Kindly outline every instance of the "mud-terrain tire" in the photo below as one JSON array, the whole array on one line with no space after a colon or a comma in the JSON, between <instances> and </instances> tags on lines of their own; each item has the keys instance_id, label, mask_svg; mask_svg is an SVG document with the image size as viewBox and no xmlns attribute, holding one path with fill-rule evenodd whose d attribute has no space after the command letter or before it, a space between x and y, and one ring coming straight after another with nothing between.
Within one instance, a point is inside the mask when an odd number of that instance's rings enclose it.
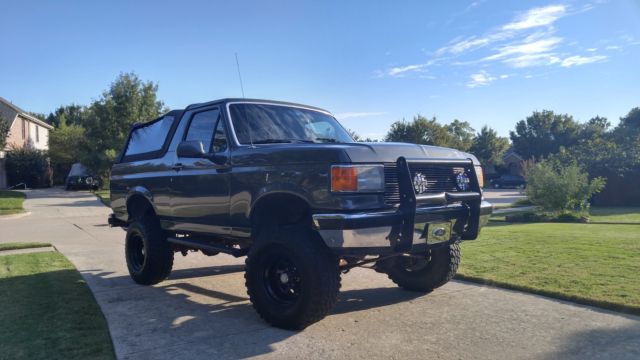
<instances>
[{"instance_id":1,"label":"mud-terrain tire","mask_svg":"<svg viewBox=\"0 0 640 360\"><path fill-rule=\"evenodd\" d=\"M407 290L422 292L429 292L445 284L455 276L460 262L460 250L459 243L456 242L447 246L443 246L429 250L429 253L425 259L420 259L416 261L409 257L399 256L386 260L383 268L391 280L399 286Z\"/></svg>"},{"instance_id":2,"label":"mud-terrain tire","mask_svg":"<svg viewBox=\"0 0 640 360\"><path fill-rule=\"evenodd\" d=\"M125 246L125 253L127 265L130 275L136 283L144 285L151 285L156 284L168 277L172 269L174 257L174 253L160 227L158 219L151 214L147 214L136 219L129 225L127 232Z\"/></svg>"},{"instance_id":3,"label":"mud-terrain tire","mask_svg":"<svg viewBox=\"0 0 640 360\"><path fill-rule=\"evenodd\" d=\"M293 225L260 232L246 259L245 283L249 297L256 311L266 322L276 327L294 330L300 330L324 318L331 310L336 303L340 285L340 273L337 259L325 245L316 233L306 227Z\"/></svg>"}]
</instances>

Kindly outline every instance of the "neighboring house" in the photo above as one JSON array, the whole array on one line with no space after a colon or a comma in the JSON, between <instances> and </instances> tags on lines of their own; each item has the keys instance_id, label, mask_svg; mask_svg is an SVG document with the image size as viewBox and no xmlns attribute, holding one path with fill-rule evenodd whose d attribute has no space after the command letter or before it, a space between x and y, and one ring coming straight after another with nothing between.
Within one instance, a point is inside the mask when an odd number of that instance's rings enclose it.
<instances>
[{"instance_id":1,"label":"neighboring house","mask_svg":"<svg viewBox=\"0 0 640 360\"><path fill-rule=\"evenodd\" d=\"M29 147L42 150L48 150L48 145L49 131L53 129L52 126L36 118L0 96L0 118L4 121L8 121L11 125L5 149L0 149L0 188L7 188L7 184L5 168L5 152L10 149L17 148Z\"/></svg>"},{"instance_id":2,"label":"neighboring house","mask_svg":"<svg viewBox=\"0 0 640 360\"><path fill-rule=\"evenodd\" d=\"M514 175L518 175L522 176L524 172L523 169L524 164L524 160L521 155L519 155L512 147L505 152L503 156L504 167L508 169L508 174Z\"/></svg>"}]
</instances>

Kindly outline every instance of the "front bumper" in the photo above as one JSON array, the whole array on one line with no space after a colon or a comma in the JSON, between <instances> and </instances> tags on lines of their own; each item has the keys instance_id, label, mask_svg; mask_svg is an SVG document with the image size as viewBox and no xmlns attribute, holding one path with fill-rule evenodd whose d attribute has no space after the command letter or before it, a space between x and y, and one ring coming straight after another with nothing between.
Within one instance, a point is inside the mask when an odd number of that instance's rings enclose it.
<instances>
[{"instance_id":1,"label":"front bumper","mask_svg":"<svg viewBox=\"0 0 640 360\"><path fill-rule=\"evenodd\" d=\"M314 226L319 232L326 245L335 250L358 251L371 254L418 251L428 246L430 225L451 224L451 230L446 240L472 240L477 238L481 227L486 224L493 209L491 204L483 200L477 179L474 172L471 181L473 191L465 192L416 195L414 191L408 164L412 161L400 157L397 162L399 187L400 187L400 205L396 208L389 210L350 213L317 213L312 216ZM441 161L439 163L457 165L468 164L464 161Z\"/></svg>"}]
</instances>

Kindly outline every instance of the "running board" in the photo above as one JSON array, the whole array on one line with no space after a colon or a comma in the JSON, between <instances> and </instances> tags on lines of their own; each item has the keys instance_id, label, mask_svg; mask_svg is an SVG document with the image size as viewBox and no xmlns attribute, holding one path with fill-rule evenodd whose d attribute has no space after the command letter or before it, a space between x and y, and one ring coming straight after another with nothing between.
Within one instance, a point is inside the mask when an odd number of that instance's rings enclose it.
<instances>
[{"instance_id":1,"label":"running board","mask_svg":"<svg viewBox=\"0 0 640 360\"><path fill-rule=\"evenodd\" d=\"M248 252L248 248L241 249L227 246L208 243L206 240L198 238L184 237L178 238L174 237L170 237L166 240L170 243L187 247L193 249L202 250L212 252L219 252L229 254L235 257L239 257L246 256Z\"/></svg>"}]
</instances>

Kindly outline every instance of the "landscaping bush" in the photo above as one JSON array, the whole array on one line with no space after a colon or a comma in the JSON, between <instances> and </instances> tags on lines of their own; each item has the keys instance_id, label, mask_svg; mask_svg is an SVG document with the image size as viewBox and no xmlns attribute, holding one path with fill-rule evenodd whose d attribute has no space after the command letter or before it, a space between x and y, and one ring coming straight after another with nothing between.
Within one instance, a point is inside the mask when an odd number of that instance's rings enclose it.
<instances>
[{"instance_id":1,"label":"landscaping bush","mask_svg":"<svg viewBox=\"0 0 640 360\"><path fill-rule=\"evenodd\" d=\"M563 166L558 165L548 160L529 165L525 169L525 176L527 183L527 187L525 192L529 200L535 205L539 206L544 210L558 215L564 212L574 212L583 213L588 211L589 205L589 201L593 195L601 191L605 184L605 179L600 177L589 180L589 175L584 171L575 163Z\"/></svg>"},{"instance_id":2,"label":"landscaping bush","mask_svg":"<svg viewBox=\"0 0 640 360\"><path fill-rule=\"evenodd\" d=\"M25 183L29 188L51 187L52 183L52 173L46 152L37 149L21 148L11 150L7 152L6 163L6 169L8 181L11 186L21 183Z\"/></svg>"}]
</instances>

